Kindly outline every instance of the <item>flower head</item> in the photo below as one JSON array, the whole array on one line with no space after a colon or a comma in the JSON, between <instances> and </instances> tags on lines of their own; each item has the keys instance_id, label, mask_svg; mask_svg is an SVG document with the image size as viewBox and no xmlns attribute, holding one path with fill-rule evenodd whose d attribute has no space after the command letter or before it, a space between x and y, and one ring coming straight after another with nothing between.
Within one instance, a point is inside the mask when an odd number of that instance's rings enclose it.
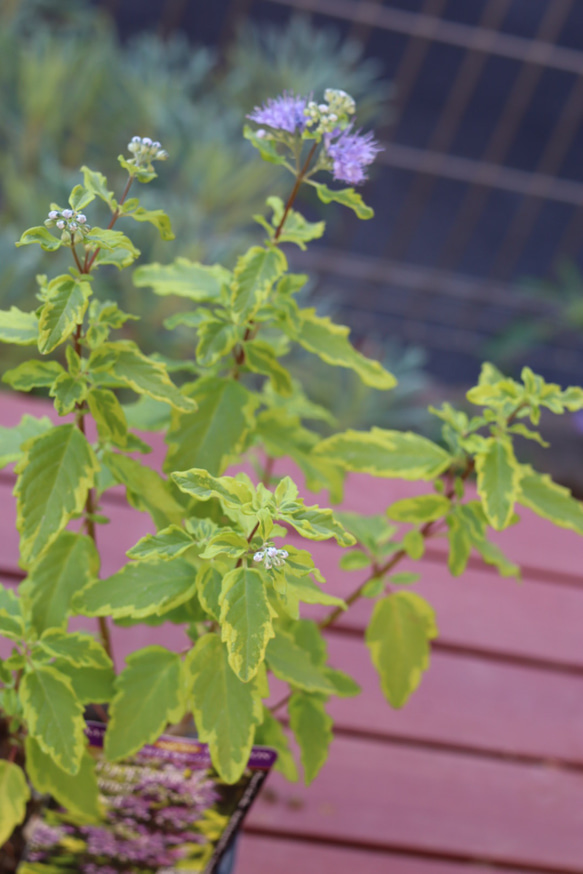
<instances>
[{"instance_id":1,"label":"flower head","mask_svg":"<svg viewBox=\"0 0 583 874\"><path fill-rule=\"evenodd\" d=\"M364 135L359 132L353 133L350 126L336 138L332 134L325 136L325 150L332 163L332 171L335 179L353 184L359 184L366 179L364 168L371 164L382 148L370 132Z\"/></svg>"},{"instance_id":2,"label":"flower head","mask_svg":"<svg viewBox=\"0 0 583 874\"><path fill-rule=\"evenodd\" d=\"M279 97L269 99L261 106L256 107L247 117L251 120L276 130L281 130L290 133L302 133L308 121L304 114L307 103L307 99L289 92L284 92Z\"/></svg>"},{"instance_id":3,"label":"flower head","mask_svg":"<svg viewBox=\"0 0 583 874\"><path fill-rule=\"evenodd\" d=\"M281 549L277 549L276 547L264 544L263 548L254 554L254 561L259 562L261 561L266 569L270 569L273 567L281 567L285 564L285 560L288 556L288 551Z\"/></svg>"}]
</instances>

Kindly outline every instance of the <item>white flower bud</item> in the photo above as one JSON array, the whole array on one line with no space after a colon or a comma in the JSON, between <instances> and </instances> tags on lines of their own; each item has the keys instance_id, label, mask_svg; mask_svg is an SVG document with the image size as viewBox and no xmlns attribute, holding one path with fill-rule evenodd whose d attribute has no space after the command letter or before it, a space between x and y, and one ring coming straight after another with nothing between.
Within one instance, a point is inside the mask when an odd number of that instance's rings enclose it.
<instances>
[{"instance_id":1,"label":"white flower bud","mask_svg":"<svg viewBox=\"0 0 583 874\"><path fill-rule=\"evenodd\" d=\"M48 214L49 219L56 220L59 216L59 212L56 210L50 210Z\"/></svg>"},{"instance_id":2,"label":"white flower bud","mask_svg":"<svg viewBox=\"0 0 583 874\"><path fill-rule=\"evenodd\" d=\"M83 214L78 214L77 217L77 221L81 224L85 224L87 220L86 216Z\"/></svg>"},{"instance_id":3,"label":"white flower bud","mask_svg":"<svg viewBox=\"0 0 583 874\"><path fill-rule=\"evenodd\" d=\"M144 137L141 142L143 146L147 146L148 147L152 146L152 140L148 137Z\"/></svg>"},{"instance_id":4,"label":"white flower bud","mask_svg":"<svg viewBox=\"0 0 583 874\"><path fill-rule=\"evenodd\" d=\"M69 228L75 230L78 226L76 221L71 221L69 224Z\"/></svg>"},{"instance_id":5,"label":"white flower bud","mask_svg":"<svg viewBox=\"0 0 583 874\"><path fill-rule=\"evenodd\" d=\"M73 211L70 209L63 209L62 214L63 218L67 219L67 220L72 218L73 216Z\"/></svg>"},{"instance_id":6,"label":"white flower bud","mask_svg":"<svg viewBox=\"0 0 583 874\"><path fill-rule=\"evenodd\" d=\"M159 141L155 141L152 143L152 147L156 149L160 149L161 148L161 144Z\"/></svg>"},{"instance_id":7,"label":"white flower bud","mask_svg":"<svg viewBox=\"0 0 583 874\"><path fill-rule=\"evenodd\" d=\"M58 228L62 230L65 228L65 222L62 220L60 220L56 222L57 229Z\"/></svg>"},{"instance_id":8,"label":"white flower bud","mask_svg":"<svg viewBox=\"0 0 583 874\"><path fill-rule=\"evenodd\" d=\"M261 139L266 137L266 133L265 129L260 129L256 131L256 137Z\"/></svg>"},{"instance_id":9,"label":"white flower bud","mask_svg":"<svg viewBox=\"0 0 583 874\"><path fill-rule=\"evenodd\" d=\"M138 136L133 136L131 142L137 144L141 144L142 141L140 137Z\"/></svg>"}]
</instances>

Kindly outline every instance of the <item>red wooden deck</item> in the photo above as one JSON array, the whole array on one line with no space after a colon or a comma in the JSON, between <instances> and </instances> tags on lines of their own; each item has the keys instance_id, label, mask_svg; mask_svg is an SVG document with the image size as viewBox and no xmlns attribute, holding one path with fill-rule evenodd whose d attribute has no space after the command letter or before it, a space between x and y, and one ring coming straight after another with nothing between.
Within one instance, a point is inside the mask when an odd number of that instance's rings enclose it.
<instances>
[{"instance_id":1,"label":"red wooden deck","mask_svg":"<svg viewBox=\"0 0 583 874\"><path fill-rule=\"evenodd\" d=\"M495 571L475 561L465 576L454 580L445 568L443 544L433 543L420 567L423 576L418 588L436 608L440 635L433 648L432 667L408 705L401 711L392 711L382 697L362 637L371 603L360 602L327 634L332 663L354 675L364 689L360 698L336 700L329 706L338 730L328 763L309 789L272 776L250 815L240 848L237 874L318 874L329 871L338 874L481 874L494 868L526 873L583 872L583 577L583 539L525 513L523 523L499 536L509 556L523 566L524 583L499 578ZM112 573L125 561L124 551L152 527L147 516L125 508L120 495L110 494L105 511L115 524L98 530L105 551L104 574ZM345 507L369 513L379 511L412 488L402 483L354 477L348 481ZM12 500L13 476L0 473L0 579L9 583L19 578ZM337 571L338 549L326 543L311 545L331 591L344 595L359 583L359 574ZM118 657L150 641L181 647L174 630L140 628L115 634ZM14 425L31 406L27 398L0 397L0 425Z\"/></svg>"}]
</instances>

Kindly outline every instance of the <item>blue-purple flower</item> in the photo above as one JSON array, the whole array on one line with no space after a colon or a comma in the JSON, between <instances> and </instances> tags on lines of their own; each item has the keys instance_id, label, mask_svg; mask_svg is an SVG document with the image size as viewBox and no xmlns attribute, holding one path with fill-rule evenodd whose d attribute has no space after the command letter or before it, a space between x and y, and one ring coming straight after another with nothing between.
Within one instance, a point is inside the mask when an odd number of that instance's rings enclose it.
<instances>
[{"instance_id":1,"label":"blue-purple flower","mask_svg":"<svg viewBox=\"0 0 583 874\"><path fill-rule=\"evenodd\" d=\"M335 139L334 134L324 135L326 153L332 162L332 171L335 179L353 184L359 184L367 179L364 169L373 162L376 156L383 149L370 132L363 134L359 132L353 133L349 126Z\"/></svg>"},{"instance_id":2,"label":"blue-purple flower","mask_svg":"<svg viewBox=\"0 0 583 874\"><path fill-rule=\"evenodd\" d=\"M247 117L258 124L265 125L275 130L281 130L290 133L302 133L306 127L307 119L304 112L307 104L307 98L296 95L291 92L286 92L275 98L270 98L261 106L256 107Z\"/></svg>"}]
</instances>

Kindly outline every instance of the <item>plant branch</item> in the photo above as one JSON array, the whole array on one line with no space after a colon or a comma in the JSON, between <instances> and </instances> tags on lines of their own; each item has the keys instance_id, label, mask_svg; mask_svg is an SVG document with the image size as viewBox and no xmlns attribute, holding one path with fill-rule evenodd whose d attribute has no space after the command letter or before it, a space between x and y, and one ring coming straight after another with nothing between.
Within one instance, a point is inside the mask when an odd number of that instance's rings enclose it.
<instances>
[{"instance_id":1,"label":"plant branch","mask_svg":"<svg viewBox=\"0 0 583 874\"><path fill-rule=\"evenodd\" d=\"M298 174L287 202L281 219L275 232L273 240L277 242L281 234L285 222L298 193L300 187L308 171L310 164L318 144L314 142L309 152L305 162Z\"/></svg>"},{"instance_id":2,"label":"plant branch","mask_svg":"<svg viewBox=\"0 0 583 874\"><path fill-rule=\"evenodd\" d=\"M134 179L134 176L129 176L126 185L115 210L107 227L107 230L112 229L120 215L120 209L127 197ZM85 259L84 268L81 272L89 273L98 254L101 248L99 246L90 256L87 254Z\"/></svg>"},{"instance_id":3,"label":"plant branch","mask_svg":"<svg viewBox=\"0 0 583 874\"><path fill-rule=\"evenodd\" d=\"M382 577L391 571L401 560L407 556L405 549L399 549L383 566L374 568L372 572L345 600L346 608L350 606L360 599L366 586L374 580ZM332 626L346 610L342 607L336 607L322 620L318 624L319 629L323 630ZM438 525L443 522L443 518L425 523L419 531L425 540L437 534L439 530ZM468 458L465 469L461 475L461 480L466 480L474 468L474 462L473 458ZM276 712L288 702L292 694L288 694L269 709L272 713ZM453 485L447 491L446 496L450 499L455 496L455 489Z\"/></svg>"}]
</instances>

